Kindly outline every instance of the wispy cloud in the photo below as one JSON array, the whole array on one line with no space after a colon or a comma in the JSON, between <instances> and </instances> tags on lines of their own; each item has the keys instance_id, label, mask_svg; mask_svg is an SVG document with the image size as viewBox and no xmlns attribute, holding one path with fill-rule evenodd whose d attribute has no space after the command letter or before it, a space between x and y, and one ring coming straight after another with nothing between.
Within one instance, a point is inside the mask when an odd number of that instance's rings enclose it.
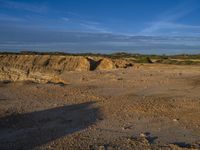
<instances>
[{"instance_id":1,"label":"wispy cloud","mask_svg":"<svg viewBox=\"0 0 200 150\"><path fill-rule=\"evenodd\" d=\"M112 32L110 31L99 22L95 21L93 21L90 17L82 15L72 12L67 12L67 15L65 17L61 17L61 20L64 21L69 24L74 25L79 27L79 31L80 29L87 32L97 32L106 33L110 32L108 33Z\"/></svg>"},{"instance_id":2,"label":"wispy cloud","mask_svg":"<svg viewBox=\"0 0 200 150\"><path fill-rule=\"evenodd\" d=\"M19 12L23 11L24 12L20 14L22 15L17 15L18 13L10 15L10 13L3 15L0 14L0 21L5 23L15 21L15 26L18 25L20 26L31 27L41 26L41 28L55 26L52 28L56 28L60 30L66 30L71 29L79 31L90 32L103 32L101 33L109 32L107 28L103 25L89 16L88 16L74 12L66 12L62 10L52 9L50 6L44 5L46 3L41 3L34 2L34 1L30 3L11 0L0 0L0 9L3 8L8 10L8 11L12 10L12 12L19 11ZM34 20L33 24L29 24L29 23L25 24L21 21L31 22L32 21ZM47 16L45 13L47 13L48 12ZM49 23L48 25L46 24Z\"/></svg>"},{"instance_id":3,"label":"wispy cloud","mask_svg":"<svg viewBox=\"0 0 200 150\"><path fill-rule=\"evenodd\" d=\"M186 32L185 34L188 34L188 32L194 32L194 30L198 30L200 34L200 26L196 25L197 26L192 25L177 23L178 20L189 15L199 7L194 5L196 0L192 0L190 1L185 1L176 7L173 8L165 12L158 16L156 20L152 22L147 24L148 26L142 30L139 34L144 35L151 35L170 34L179 34L179 30L181 30L181 34L184 34L184 31Z\"/></svg>"},{"instance_id":4,"label":"wispy cloud","mask_svg":"<svg viewBox=\"0 0 200 150\"><path fill-rule=\"evenodd\" d=\"M150 23L149 27L145 28L141 33L140 31L140 34L147 35L154 35L167 34L168 35L173 34L171 35L175 34L179 35L180 34L190 34L190 33L191 31L193 35L194 33L193 34L194 30L196 32L195 34L197 34L197 33L200 34L200 26L191 25L185 24L181 24L169 22L155 22L151 24ZM179 32L180 31L182 32Z\"/></svg>"},{"instance_id":5,"label":"wispy cloud","mask_svg":"<svg viewBox=\"0 0 200 150\"><path fill-rule=\"evenodd\" d=\"M60 18L64 21L68 22L69 20L70 22L70 19L66 17L65 17Z\"/></svg>"},{"instance_id":6,"label":"wispy cloud","mask_svg":"<svg viewBox=\"0 0 200 150\"><path fill-rule=\"evenodd\" d=\"M0 14L0 21L8 21L11 22L9 21L14 22L25 21L23 20L25 19L14 16L4 14Z\"/></svg>"},{"instance_id":7,"label":"wispy cloud","mask_svg":"<svg viewBox=\"0 0 200 150\"><path fill-rule=\"evenodd\" d=\"M38 13L43 13L47 11L49 9L45 6L40 4L41 5L34 4L30 4L23 2L19 2L8 0L4 1L6 0L0 0L0 5L1 7L5 7L7 8L21 10L33 12Z\"/></svg>"},{"instance_id":8,"label":"wispy cloud","mask_svg":"<svg viewBox=\"0 0 200 150\"><path fill-rule=\"evenodd\" d=\"M99 32L106 33L109 31L104 28L100 27L99 27L93 24L90 24L80 23L80 25L90 31L94 31Z\"/></svg>"}]
</instances>

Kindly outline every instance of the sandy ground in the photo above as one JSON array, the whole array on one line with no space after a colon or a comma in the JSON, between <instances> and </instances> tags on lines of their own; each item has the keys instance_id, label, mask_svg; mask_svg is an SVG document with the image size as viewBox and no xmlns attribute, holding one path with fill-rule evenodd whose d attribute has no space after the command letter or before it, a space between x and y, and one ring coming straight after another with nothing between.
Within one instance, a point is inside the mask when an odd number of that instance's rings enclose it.
<instances>
[{"instance_id":1,"label":"sandy ground","mask_svg":"<svg viewBox=\"0 0 200 150\"><path fill-rule=\"evenodd\" d=\"M67 72L62 75L63 79L67 80L68 85L43 84L39 84L28 82L4 83L0 83L0 149L97 149L101 150L124 149L185 149L189 148L200 149L200 67L196 66L186 66L164 65L138 65L130 68L107 71L73 72Z\"/></svg>"}]
</instances>

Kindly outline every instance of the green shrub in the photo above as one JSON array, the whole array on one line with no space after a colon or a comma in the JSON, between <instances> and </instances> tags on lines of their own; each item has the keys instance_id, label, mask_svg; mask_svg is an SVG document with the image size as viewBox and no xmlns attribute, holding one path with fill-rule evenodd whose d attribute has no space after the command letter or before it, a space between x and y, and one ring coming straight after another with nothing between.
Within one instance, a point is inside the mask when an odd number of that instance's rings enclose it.
<instances>
[{"instance_id":1,"label":"green shrub","mask_svg":"<svg viewBox=\"0 0 200 150\"><path fill-rule=\"evenodd\" d=\"M153 63L149 57L141 57L135 61L138 63Z\"/></svg>"}]
</instances>

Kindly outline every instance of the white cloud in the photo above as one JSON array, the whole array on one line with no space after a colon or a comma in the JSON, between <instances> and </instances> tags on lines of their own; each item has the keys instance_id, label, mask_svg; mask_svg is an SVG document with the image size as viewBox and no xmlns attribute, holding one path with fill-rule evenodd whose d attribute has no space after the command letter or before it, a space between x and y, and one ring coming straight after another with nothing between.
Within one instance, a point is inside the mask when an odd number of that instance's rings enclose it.
<instances>
[{"instance_id":1,"label":"white cloud","mask_svg":"<svg viewBox=\"0 0 200 150\"><path fill-rule=\"evenodd\" d=\"M62 17L61 19L67 22L71 20L70 19L66 17Z\"/></svg>"},{"instance_id":2,"label":"white cloud","mask_svg":"<svg viewBox=\"0 0 200 150\"><path fill-rule=\"evenodd\" d=\"M150 35L159 33L163 34L162 33L163 30L168 31L169 31L169 35L171 33L179 33L178 31L186 32L199 31L200 33L200 26L190 25L185 24L181 24L169 22L156 22L151 24L150 25L150 26L144 29L141 33L142 34Z\"/></svg>"},{"instance_id":3,"label":"white cloud","mask_svg":"<svg viewBox=\"0 0 200 150\"><path fill-rule=\"evenodd\" d=\"M96 21L95 21L90 18L86 16L82 15L72 12L67 12L68 15L65 15L68 17L62 17L61 19L66 22L68 23L66 25L70 26L69 25L77 27L77 29L82 31L89 32L96 32L105 33L109 33L111 32L100 23Z\"/></svg>"},{"instance_id":4,"label":"white cloud","mask_svg":"<svg viewBox=\"0 0 200 150\"><path fill-rule=\"evenodd\" d=\"M173 34L177 35L184 34L191 34L195 32L198 33L200 32L200 26L196 25L192 25L177 23L179 19L180 19L188 15L198 8L199 7L195 6L193 2L196 2L194 1L185 1L179 5L178 6L171 9L158 16L156 21L146 24L149 25L137 34L144 35L164 35Z\"/></svg>"},{"instance_id":5,"label":"white cloud","mask_svg":"<svg viewBox=\"0 0 200 150\"><path fill-rule=\"evenodd\" d=\"M80 25L86 29L91 31L95 31L105 33L109 32L105 29L106 28L99 27L92 24L80 23Z\"/></svg>"}]
</instances>

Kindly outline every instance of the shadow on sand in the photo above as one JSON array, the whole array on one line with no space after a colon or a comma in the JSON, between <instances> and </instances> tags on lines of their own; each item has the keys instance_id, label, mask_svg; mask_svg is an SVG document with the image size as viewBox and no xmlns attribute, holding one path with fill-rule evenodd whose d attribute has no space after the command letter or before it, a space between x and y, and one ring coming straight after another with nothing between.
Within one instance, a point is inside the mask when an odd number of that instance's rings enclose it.
<instances>
[{"instance_id":1,"label":"shadow on sand","mask_svg":"<svg viewBox=\"0 0 200 150\"><path fill-rule=\"evenodd\" d=\"M47 143L56 139L67 135L84 129L91 125L97 121L97 119L100 115L99 109L91 105L95 102L89 102L85 103L60 107L34 112L22 114L14 114L1 118L0 119L0 149L30 149L35 148Z\"/></svg>"}]
</instances>

